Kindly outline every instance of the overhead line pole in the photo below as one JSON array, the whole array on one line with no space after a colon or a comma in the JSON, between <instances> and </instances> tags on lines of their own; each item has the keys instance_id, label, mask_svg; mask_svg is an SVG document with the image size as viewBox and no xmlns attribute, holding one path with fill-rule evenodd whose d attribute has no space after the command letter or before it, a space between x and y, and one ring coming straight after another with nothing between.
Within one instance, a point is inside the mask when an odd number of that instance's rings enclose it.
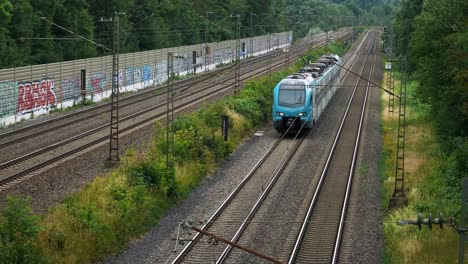
<instances>
[{"instance_id":1,"label":"overhead line pole","mask_svg":"<svg viewBox=\"0 0 468 264\"><path fill-rule=\"evenodd\" d=\"M174 146L175 137L174 122L174 96L175 94L173 85L174 65L174 54L169 51L167 59L167 70L168 82L166 118L166 171L166 175L168 183L171 187L175 179L174 178L174 169L175 165Z\"/></svg>"},{"instance_id":2,"label":"overhead line pole","mask_svg":"<svg viewBox=\"0 0 468 264\"><path fill-rule=\"evenodd\" d=\"M238 14L233 14L230 16L236 18L236 54L235 52L236 56L235 65L236 63L235 72L235 85L234 94L238 94L240 90L240 84L241 80L240 71L240 27L241 29L240 20L240 15Z\"/></svg>"},{"instance_id":3,"label":"overhead line pole","mask_svg":"<svg viewBox=\"0 0 468 264\"><path fill-rule=\"evenodd\" d=\"M205 28L204 45L204 67L206 72L207 70L207 55L208 47L207 49L208 35L208 24L209 26L208 16L209 14L213 14L213 12L206 11L205 16Z\"/></svg>"},{"instance_id":4,"label":"overhead line pole","mask_svg":"<svg viewBox=\"0 0 468 264\"><path fill-rule=\"evenodd\" d=\"M109 146L109 152L108 161L115 162L120 160L119 153L119 62L120 40L120 36L119 13L115 11L111 20L107 20L101 19L102 22L113 22L113 45L112 49L78 34L49 20L45 17L40 17L40 19L45 21L78 37L93 44L106 50L112 51L112 71L111 104L111 115L110 130L109 139L110 137Z\"/></svg>"},{"instance_id":5,"label":"overhead line pole","mask_svg":"<svg viewBox=\"0 0 468 264\"><path fill-rule=\"evenodd\" d=\"M406 91L408 79L408 74L406 70L406 57L402 58L401 65L402 78L400 87L399 106L399 119L398 124L396 154L395 179L394 192L390 201L389 208L397 208L408 205L408 200L406 194L404 183L405 168L405 164L406 126Z\"/></svg>"},{"instance_id":6,"label":"overhead line pole","mask_svg":"<svg viewBox=\"0 0 468 264\"><path fill-rule=\"evenodd\" d=\"M113 43L112 54L113 58L112 71L112 80L111 103L111 112L110 133L109 152L108 161L120 161L119 152L119 60L120 40L119 17L118 13L114 12L112 20L113 22Z\"/></svg>"},{"instance_id":7,"label":"overhead line pole","mask_svg":"<svg viewBox=\"0 0 468 264\"><path fill-rule=\"evenodd\" d=\"M254 37L253 22L253 16L257 16L255 15L257 14L250 12L250 45L249 50L250 48L249 57L252 57L254 53L253 47L254 47L253 41Z\"/></svg>"}]
</instances>

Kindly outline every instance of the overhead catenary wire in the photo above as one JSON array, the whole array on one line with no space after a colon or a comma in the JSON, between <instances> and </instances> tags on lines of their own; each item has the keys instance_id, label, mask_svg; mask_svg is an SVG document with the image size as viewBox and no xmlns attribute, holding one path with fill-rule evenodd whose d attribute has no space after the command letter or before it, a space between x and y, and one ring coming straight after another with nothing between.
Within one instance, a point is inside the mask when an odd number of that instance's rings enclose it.
<instances>
[{"instance_id":1,"label":"overhead catenary wire","mask_svg":"<svg viewBox=\"0 0 468 264\"><path fill-rule=\"evenodd\" d=\"M102 44L96 42L79 34L60 25L52 21L51 21L45 17L40 17L40 19L45 21L61 29L70 33L71 34L76 36L93 44L106 50L111 51L113 50L107 47Z\"/></svg>"}]
</instances>

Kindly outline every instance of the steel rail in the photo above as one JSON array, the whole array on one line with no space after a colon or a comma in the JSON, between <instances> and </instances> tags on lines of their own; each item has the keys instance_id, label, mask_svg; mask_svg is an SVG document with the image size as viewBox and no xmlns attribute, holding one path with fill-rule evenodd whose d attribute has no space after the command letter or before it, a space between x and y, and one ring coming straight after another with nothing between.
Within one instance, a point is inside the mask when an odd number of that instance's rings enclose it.
<instances>
[{"instance_id":1,"label":"steel rail","mask_svg":"<svg viewBox=\"0 0 468 264\"><path fill-rule=\"evenodd\" d=\"M327 172L339 139L341 135L345 121L346 121L350 109L360 80L360 78L358 78L355 83L355 87L349 100L344 114L337 132L332 146L328 155L326 162L319 179L317 186L303 222L299 233L289 259L288 262L290 264L294 263L296 257L299 251L302 240L305 234L308 222L311 216L316 203ZM367 59L366 59L360 71L360 75L362 74L367 63ZM368 32L361 43L365 43L364 42L368 35Z\"/></svg>"},{"instance_id":2,"label":"steel rail","mask_svg":"<svg viewBox=\"0 0 468 264\"><path fill-rule=\"evenodd\" d=\"M272 147L268 150L249 172L247 175L228 197L215 212L200 229L204 231L208 229L221 214L224 209L230 204L235 197L245 185L257 171L274 150L284 138L288 133L291 128L291 125L275 142ZM193 246L195 241L199 241L202 235L201 233L197 233L181 251L175 258L172 263L176 263L181 262L182 258L186 256Z\"/></svg>"},{"instance_id":3,"label":"steel rail","mask_svg":"<svg viewBox=\"0 0 468 264\"><path fill-rule=\"evenodd\" d=\"M261 158L237 186L230 194L201 228L201 230L207 230L219 216L222 212L227 206L235 197L261 166L283 139L285 134L278 138L273 145ZM176 263L180 261L187 253L191 248L193 246L194 242L199 240L202 235L201 233L197 233L189 242L173 261L172 263Z\"/></svg>"},{"instance_id":4,"label":"steel rail","mask_svg":"<svg viewBox=\"0 0 468 264\"><path fill-rule=\"evenodd\" d=\"M7 178L0 180L0 187L12 181L27 175L65 158L75 154L81 151L96 145L109 139L107 135L102 137L80 146L63 154L59 155L39 164L17 173ZM146 124L160 117L164 117L166 113L162 112L126 127L121 129L120 132L124 133L138 127ZM202 96L191 100L183 105L176 106L174 110L179 110L199 101L208 97ZM227 90L233 86L229 85L225 86L214 93L211 93L210 96L218 94ZM69 140L65 140L65 142L58 147L58 143L52 147L57 148L64 145L70 143ZM10 167L16 165L18 162L15 164L5 164L0 165L0 167ZM39 150L34 153L36 156L44 152ZM27 158L21 157L19 162L23 162ZM84 133L83 137L89 135L89 131ZM50 147L46 147L47 150L51 150L52 146L48 146ZM97 129L102 130L102 126ZM74 141L80 139L73 138Z\"/></svg>"},{"instance_id":5,"label":"steel rail","mask_svg":"<svg viewBox=\"0 0 468 264\"><path fill-rule=\"evenodd\" d=\"M291 128L291 125L275 142L273 146L269 149L249 172L247 175L222 204L209 219L205 225L200 229L205 231L215 222L227 207L236 197L236 196L242 189L250 179L254 176L257 171L276 148ZM289 161L294 154L296 149L300 146L305 137L302 137L295 145L295 147L287 153L286 159L281 158L282 162L274 172L274 174L269 178L267 186L261 194L259 198L257 198L247 217L248 219L252 213L253 215L257 209L271 189L274 184L279 177ZM172 262L173 264L182 262L183 260L193 247L196 242L198 242L203 234L197 233L180 253L176 257ZM293 141L294 143L300 132L299 131ZM246 225L245 219L241 225ZM237 234L240 231L236 231Z\"/></svg>"},{"instance_id":6,"label":"steel rail","mask_svg":"<svg viewBox=\"0 0 468 264\"><path fill-rule=\"evenodd\" d=\"M258 211L275 184L287 166L299 147L302 143L306 137L306 135L303 135L293 148L287 153L285 153L286 159L282 159L285 158L280 159L284 161L279 164L279 166L275 170L267 186L255 203L242 223L230 241L233 243L237 242L241 235L245 230L248 224L254 216ZM222 263L230 253L232 249L232 245L227 245L220 257L217 259L216 264ZM304 127L305 121L296 134L294 138L293 143L295 142L297 138L301 133Z\"/></svg>"},{"instance_id":7,"label":"steel rail","mask_svg":"<svg viewBox=\"0 0 468 264\"><path fill-rule=\"evenodd\" d=\"M344 225L351 189L355 167L358 151L360 140L361 133L368 99L368 95L371 83L368 80L365 95L364 103L362 107L358 131L354 148L351 166L349 171L348 178L344 200L343 202L338 231L334 247L332 261L333 264L337 262L339 254L339 250L344 227ZM369 80L372 80L376 57L375 52L377 45L374 44L374 58L372 62Z\"/></svg>"}]
</instances>

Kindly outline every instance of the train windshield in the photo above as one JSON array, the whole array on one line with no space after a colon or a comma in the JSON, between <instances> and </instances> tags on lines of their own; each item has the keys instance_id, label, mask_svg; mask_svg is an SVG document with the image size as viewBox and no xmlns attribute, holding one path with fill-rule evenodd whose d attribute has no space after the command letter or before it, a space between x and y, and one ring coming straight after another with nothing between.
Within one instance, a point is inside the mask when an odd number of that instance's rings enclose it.
<instances>
[{"instance_id":1,"label":"train windshield","mask_svg":"<svg viewBox=\"0 0 468 264\"><path fill-rule=\"evenodd\" d=\"M283 106L300 106L304 105L305 99L305 87L303 86L297 86L281 85L279 92L278 103Z\"/></svg>"}]
</instances>

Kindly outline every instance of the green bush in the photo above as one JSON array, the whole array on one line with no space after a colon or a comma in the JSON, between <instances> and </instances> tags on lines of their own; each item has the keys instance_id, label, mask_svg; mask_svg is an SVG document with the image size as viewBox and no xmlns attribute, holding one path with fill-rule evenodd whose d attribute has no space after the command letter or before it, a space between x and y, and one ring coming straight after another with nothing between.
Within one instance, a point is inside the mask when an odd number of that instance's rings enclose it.
<instances>
[{"instance_id":1,"label":"green bush","mask_svg":"<svg viewBox=\"0 0 468 264\"><path fill-rule=\"evenodd\" d=\"M24 199L9 197L7 199L7 203L0 216L0 263L38 263L45 262L38 248L35 240L40 230L39 218L33 214L30 205L31 198Z\"/></svg>"}]
</instances>

